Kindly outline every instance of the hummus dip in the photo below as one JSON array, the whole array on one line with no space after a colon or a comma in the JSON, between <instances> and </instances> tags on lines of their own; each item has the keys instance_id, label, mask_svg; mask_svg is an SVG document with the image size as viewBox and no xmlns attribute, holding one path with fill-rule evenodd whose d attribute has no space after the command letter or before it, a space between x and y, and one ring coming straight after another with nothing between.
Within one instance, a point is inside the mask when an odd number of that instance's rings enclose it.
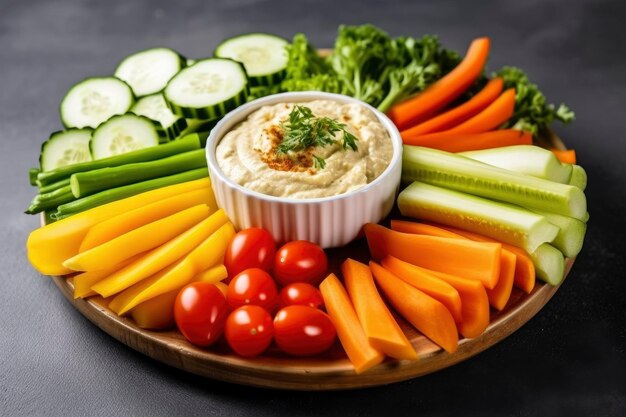
<instances>
[{"instance_id":1,"label":"hummus dip","mask_svg":"<svg viewBox=\"0 0 626 417\"><path fill-rule=\"evenodd\" d=\"M226 176L243 187L271 196L302 199L334 196L359 189L376 179L389 165L393 154L393 145L386 130L372 111L357 103L345 104L330 100L318 100L304 103L282 103L260 108L223 137L216 148L217 163ZM282 139L282 123L288 121L289 115L295 105L307 106L316 117L328 117L346 125L346 130L358 138L356 151L343 148L341 131L337 134L335 143L322 147L315 147L299 152L277 153L276 148ZM325 160L325 168L316 168L312 154Z\"/></svg>"}]
</instances>

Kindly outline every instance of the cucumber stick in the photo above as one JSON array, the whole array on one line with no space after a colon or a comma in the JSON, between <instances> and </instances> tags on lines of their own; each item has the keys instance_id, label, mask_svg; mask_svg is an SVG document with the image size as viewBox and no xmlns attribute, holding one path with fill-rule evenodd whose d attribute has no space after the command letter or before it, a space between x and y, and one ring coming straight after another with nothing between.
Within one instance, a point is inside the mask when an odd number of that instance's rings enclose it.
<instances>
[{"instance_id":1,"label":"cucumber stick","mask_svg":"<svg viewBox=\"0 0 626 417\"><path fill-rule=\"evenodd\" d=\"M403 155L402 178L404 182L419 181L483 197L515 204L524 207L542 210L581 219L585 216L587 209L585 196L581 189L570 185L562 184L506 170L479 162L462 156L428 148L405 145Z\"/></svg>"},{"instance_id":2,"label":"cucumber stick","mask_svg":"<svg viewBox=\"0 0 626 417\"><path fill-rule=\"evenodd\" d=\"M495 239L524 249L529 252L535 251L541 244L553 241L559 230L544 217L523 208L423 183L415 181L398 195L398 206L402 215L431 221L460 228L491 237Z\"/></svg>"},{"instance_id":3,"label":"cucumber stick","mask_svg":"<svg viewBox=\"0 0 626 417\"><path fill-rule=\"evenodd\" d=\"M92 134L92 129L69 129L69 130L52 133L49 139L43 143L40 158L41 171L50 171L65 166L83 162L92 161L89 144Z\"/></svg>"},{"instance_id":4,"label":"cucumber stick","mask_svg":"<svg viewBox=\"0 0 626 417\"><path fill-rule=\"evenodd\" d=\"M72 193L77 198L81 198L105 190L152 179L163 177L198 168L206 167L207 163L204 149L198 149L157 160L124 165L118 167L104 168L87 172L73 174L70 181Z\"/></svg>"},{"instance_id":5,"label":"cucumber stick","mask_svg":"<svg viewBox=\"0 0 626 417\"><path fill-rule=\"evenodd\" d=\"M111 189L73 201L69 203L58 206L57 211L51 215L55 220L59 220L83 211L115 201L155 189L203 178L208 177L208 169L204 167L164 177L154 179Z\"/></svg>"},{"instance_id":6,"label":"cucumber stick","mask_svg":"<svg viewBox=\"0 0 626 417\"><path fill-rule=\"evenodd\" d=\"M202 59L182 70L171 79L164 90L164 96L173 113L187 118L204 119L215 119L221 117L231 110L246 102L249 89L247 75L242 64L233 60L220 58Z\"/></svg>"},{"instance_id":7,"label":"cucumber stick","mask_svg":"<svg viewBox=\"0 0 626 417\"><path fill-rule=\"evenodd\" d=\"M134 103L134 95L129 85L116 77L97 77L86 79L75 85L67 92L60 105L60 115L65 128L82 128L86 127L95 128L113 116L126 113Z\"/></svg>"},{"instance_id":8,"label":"cucumber stick","mask_svg":"<svg viewBox=\"0 0 626 417\"><path fill-rule=\"evenodd\" d=\"M582 221L569 217L547 212L535 211L537 213L544 216L552 224L558 227L559 231L556 237L552 243L552 245L560 251L567 257L574 257L580 252L582 248L586 230L586 224Z\"/></svg>"},{"instance_id":9,"label":"cucumber stick","mask_svg":"<svg viewBox=\"0 0 626 417\"><path fill-rule=\"evenodd\" d=\"M561 283L564 277L565 269L565 259L562 253L557 249L549 244L542 244L533 252L529 254L534 264L537 278L551 285L557 285Z\"/></svg>"},{"instance_id":10,"label":"cucumber stick","mask_svg":"<svg viewBox=\"0 0 626 417\"><path fill-rule=\"evenodd\" d=\"M587 185L587 175L585 170L581 166L577 165L572 165L572 174L569 180L569 184L577 187L584 191Z\"/></svg>"},{"instance_id":11,"label":"cucumber stick","mask_svg":"<svg viewBox=\"0 0 626 417\"><path fill-rule=\"evenodd\" d=\"M250 33L230 38L222 42L215 50L214 55L220 58L230 58L243 64L250 80L251 86L268 85L274 85L279 83L285 77L288 60L287 47L289 42L283 38L274 35L262 33Z\"/></svg>"},{"instance_id":12,"label":"cucumber stick","mask_svg":"<svg viewBox=\"0 0 626 417\"><path fill-rule=\"evenodd\" d=\"M64 179L69 179L72 174L80 172L84 172L107 167L114 167L132 163L150 161L160 159L180 153L201 148L199 135L194 133L168 143L131 152L124 154L111 157L63 167L47 172L42 172L38 174L37 183L41 187L53 184Z\"/></svg>"},{"instance_id":13,"label":"cucumber stick","mask_svg":"<svg viewBox=\"0 0 626 417\"><path fill-rule=\"evenodd\" d=\"M159 144L159 135L153 122L149 119L145 117L132 114L123 114L125 115L114 116L99 126L92 134L90 146L93 159L100 159L123 154L133 151L150 147L155 146Z\"/></svg>"},{"instance_id":14,"label":"cucumber stick","mask_svg":"<svg viewBox=\"0 0 626 417\"><path fill-rule=\"evenodd\" d=\"M159 92L163 90L169 80L185 66L186 60L175 51L168 48L154 48L135 53L122 60L115 71L115 76L124 81L130 86L137 97L141 97Z\"/></svg>"},{"instance_id":15,"label":"cucumber stick","mask_svg":"<svg viewBox=\"0 0 626 417\"><path fill-rule=\"evenodd\" d=\"M469 158L475 160L494 166L508 170L560 183L568 184L572 171L572 166L568 164L562 164L551 151L537 146L529 145L517 145L483 150L463 152L458 154Z\"/></svg>"},{"instance_id":16,"label":"cucumber stick","mask_svg":"<svg viewBox=\"0 0 626 417\"><path fill-rule=\"evenodd\" d=\"M169 108L162 94L158 93L139 98L131 110L132 113L152 119L156 124L158 132L161 137L165 141L177 138L187 126L186 119L174 114Z\"/></svg>"}]
</instances>

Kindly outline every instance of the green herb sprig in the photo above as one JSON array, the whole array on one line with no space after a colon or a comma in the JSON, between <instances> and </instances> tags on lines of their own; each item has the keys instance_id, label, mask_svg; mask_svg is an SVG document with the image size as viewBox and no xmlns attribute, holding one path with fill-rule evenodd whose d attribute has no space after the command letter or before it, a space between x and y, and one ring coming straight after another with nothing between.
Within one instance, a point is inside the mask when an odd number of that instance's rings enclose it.
<instances>
[{"instance_id":1,"label":"green herb sprig","mask_svg":"<svg viewBox=\"0 0 626 417\"><path fill-rule=\"evenodd\" d=\"M336 133L343 132L343 141L342 145L344 150L350 149L356 151L358 148L357 144L358 138L349 132L346 124L337 121L328 117L318 117L314 115L311 109L305 106L295 105L289 115L289 120L280 124L283 134L282 140L275 151L280 154L285 154L289 152L300 152L310 148L328 146L337 142ZM314 164L316 168L321 169L325 167L325 160L317 155L313 155Z\"/></svg>"}]
</instances>

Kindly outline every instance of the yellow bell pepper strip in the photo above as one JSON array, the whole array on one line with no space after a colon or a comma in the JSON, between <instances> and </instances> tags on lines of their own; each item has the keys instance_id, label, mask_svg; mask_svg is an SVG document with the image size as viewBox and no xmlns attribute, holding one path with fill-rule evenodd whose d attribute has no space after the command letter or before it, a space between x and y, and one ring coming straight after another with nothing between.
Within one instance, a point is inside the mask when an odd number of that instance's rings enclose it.
<instances>
[{"instance_id":1,"label":"yellow bell pepper strip","mask_svg":"<svg viewBox=\"0 0 626 417\"><path fill-rule=\"evenodd\" d=\"M129 288L115 297L108 307L119 315L123 315L139 304L165 293L179 289L191 281L200 272L222 261L227 246L236 233L233 226L229 221L221 227L180 261L151 277Z\"/></svg>"},{"instance_id":2,"label":"yellow bell pepper strip","mask_svg":"<svg viewBox=\"0 0 626 417\"><path fill-rule=\"evenodd\" d=\"M211 213L217 209L217 205L212 190L203 188L167 198L144 206L139 207L101 222L89 229L79 248L79 253L93 248L140 227L174 214L178 212L200 204L204 204L208 205Z\"/></svg>"},{"instance_id":3,"label":"yellow bell pepper strip","mask_svg":"<svg viewBox=\"0 0 626 417\"><path fill-rule=\"evenodd\" d=\"M130 315L140 328L159 330L171 328L175 325L174 314L174 306L176 298L179 292L179 289L174 290L155 297L136 306L130 311ZM211 268L195 276L193 281L201 281L216 284L221 284L227 289L226 284L219 282L227 277L227 271L223 264Z\"/></svg>"},{"instance_id":4,"label":"yellow bell pepper strip","mask_svg":"<svg viewBox=\"0 0 626 417\"><path fill-rule=\"evenodd\" d=\"M227 297L228 291L228 285L221 281L214 284L223 294L226 298Z\"/></svg>"},{"instance_id":5,"label":"yellow bell pepper strip","mask_svg":"<svg viewBox=\"0 0 626 417\"><path fill-rule=\"evenodd\" d=\"M200 189L210 189L210 182L208 178L201 179L154 190L97 207L45 226L31 232L27 242L28 259L36 270L45 275L66 275L72 271L64 266L63 262L78 253L80 245L88 230L97 223L139 207L173 196L179 195L185 192Z\"/></svg>"},{"instance_id":6,"label":"yellow bell pepper strip","mask_svg":"<svg viewBox=\"0 0 626 417\"><path fill-rule=\"evenodd\" d=\"M75 256L65 261L64 266L77 271L92 271L106 269L123 261L139 253L145 252L165 244L208 217L210 213L209 207L204 204L200 204L151 223L147 224Z\"/></svg>"},{"instance_id":7,"label":"yellow bell pepper strip","mask_svg":"<svg viewBox=\"0 0 626 417\"><path fill-rule=\"evenodd\" d=\"M209 217L165 244L149 252L140 259L92 286L93 290L105 297L114 295L163 270L188 254L229 220L223 210L218 210Z\"/></svg>"},{"instance_id":8,"label":"yellow bell pepper strip","mask_svg":"<svg viewBox=\"0 0 626 417\"><path fill-rule=\"evenodd\" d=\"M144 254L138 254L116 266L107 269L95 271L85 272L76 275L72 278L74 289L73 293L74 299L90 297L97 294L90 287L120 269L140 258Z\"/></svg>"},{"instance_id":9,"label":"yellow bell pepper strip","mask_svg":"<svg viewBox=\"0 0 626 417\"><path fill-rule=\"evenodd\" d=\"M174 312L174 304L179 291L175 290L158 296L138 305L131 311L130 315L138 326L145 329L161 330L170 328L175 325Z\"/></svg>"},{"instance_id":10,"label":"yellow bell pepper strip","mask_svg":"<svg viewBox=\"0 0 626 417\"><path fill-rule=\"evenodd\" d=\"M194 277L194 281L200 281L209 283L214 284L223 280L227 278L228 274L226 269L224 265L219 265L212 267Z\"/></svg>"}]
</instances>

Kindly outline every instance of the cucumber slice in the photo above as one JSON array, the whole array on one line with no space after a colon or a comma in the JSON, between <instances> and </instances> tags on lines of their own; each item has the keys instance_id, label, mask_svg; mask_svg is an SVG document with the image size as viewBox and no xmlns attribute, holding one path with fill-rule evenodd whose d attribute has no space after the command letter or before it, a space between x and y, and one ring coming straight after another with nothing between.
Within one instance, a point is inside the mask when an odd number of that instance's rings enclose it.
<instances>
[{"instance_id":1,"label":"cucumber slice","mask_svg":"<svg viewBox=\"0 0 626 417\"><path fill-rule=\"evenodd\" d=\"M237 61L243 63L249 78L251 86L266 85L273 85L277 84L285 77L288 60L287 47L289 43L286 39L271 34L259 33L250 33L230 38L222 42L215 50L214 55L221 58L229 58Z\"/></svg>"},{"instance_id":2,"label":"cucumber slice","mask_svg":"<svg viewBox=\"0 0 626 417\"><path fill-rule=\"evenodd\" d=\"M233 60L218 58L212 58L198 61L193 65L182 70L170 80L164 91L164 96L173 113L180 115L186 118L203 119L215 119L221 117L231 110L246 102L248 91L248 82L245 70L241 64Z\"/></svg>"},{"instance_id":3,"label":"cucumber slice","mask_svg":"<svg viewBox=\"0 0 626 417\"><path fill-rule=\"evenodd\" d=\"M94 160L105 158L158 145L159 143L159 136L156 128L151 120L145 117L132 114L126 114L119 116L115 116L99 126L93 133L90 144L92 156Z\"/></svg>"},{"instance_id":4,"label":"cucumber slice","mask_svg":"<svg viewBox=\"0 0 626 417\"><path fill-rule=\"evenodd\" d=\"M133 93L129 85L114 77L97 77L86 79L75 85L67 92L60 105L60 117L65 127L72 128L96 127L113 116L126 113L134 103Z\"/></svg>"},{"instance_id":5,"label":"cucumber slice","mask_svg":"<svg viewBox=\"0 0 626 417\"><path fill-rule=\"evenodd\" d=\"M567 184L570 178L572 171L571 165L567 164L562 164L551 151L537 146L529 145L518 145L475 151L461 152L459 154L484 163L512 171L556 182Z\"/></svg>"},{"instance_id":6,"label":"cucumber slice","mask_svg":"<svg viewBox=\"0 0 626 417\"><path fill-rule=\"evenodd\" d=\"M552 244L556 248L567 257L574 257L581 251L586 231L586 224L582 221L573 218L552 213L543 212L534 210L536 213L544 216L552 224L559 227L559 231Z\"/></svg>"},{"instance_id":7,"label":"cucumber slice","mask_svg":"<svg viewBox=\"0 0 626 417\"><path fill-rule=\"evenodd\" d=\"M564 278L565 266L565 259L562 253L557 249L549 244L542 244L533 252L529 254L534 264L537 278L551 285L557 285L561 283Z\"/></svg>"},{"instance_id":8,"label":"cucumber slice","mask_svg":"<svg viewBox=\"0 0 626 417\"><path fill-rule=\"evenodd\" d=\"M41 170L44 172L53 170L57 168L83 162L92 161L89 145L92 134L92 129L69 129L69 130L52 133L48 140L43 143L40 158Z\"/></svg>"},{"instance_id":9,"label":"cucumber slice","mask_svg":"<svg viewBox=\"0 0 626 417\"><path fill-rule=\"evenodd\" d=\"M431 184L461 191L483 197L511 203L524 207L546 211L582 219L587 210L585 195L579 188L513 172L472 160L466 157L428 148L404 145L402 175L404 182L409 182L417 180Z\"/></svg>"},{"instance_id":10,"label":"cucumber slice","mask_svg":"<svg viewBox=\"0 0 626 417\"><path fill-rule=\"evenodd\" d=\"M177 138L187 126L186 119L174 114L168 107L162 94L158 93L140 98L131 109L131 112L149 118L157 123L157 129L162 138L167 140Z\"/></svg>"},{"instance_id":11,"label":"cucumber slice","mask_svg":"<svg viewBox=\"0 0 626 417\"><path fill-rule=\"evenodd\" d=\"M159 92L163 90L170 79L185 66L186 60L174 50L167 48L154 48L135 53L122 60L115 71L115 76L129 84L137 98Z\"/></svg>"},{"instance_id":12,"label":"cucumber slice","mask_svg":"<svg viewBox=\"0 0 626 417\"><path fill-rule=\"evenodd\" d=\"M402 215L431 221L460 228L497 239L532 252L543 243L550 242L557 236L558 228L548 222L547 218L522 208L427 184L415 181L400 193L397 200L400 211Z\"/></svg>"},{"instance_id":13,"label":"cucumber slice","mask_svg":"<svg viewBox=\"0 0 626 417\"><path fill-rule=\"evenodd\" d=\"M578 165L572 165L572 172L571 176L569 180L569 184L577 187L584 191L587 185L587 175L585 169Z\"/></svg>"}]
</instances>

